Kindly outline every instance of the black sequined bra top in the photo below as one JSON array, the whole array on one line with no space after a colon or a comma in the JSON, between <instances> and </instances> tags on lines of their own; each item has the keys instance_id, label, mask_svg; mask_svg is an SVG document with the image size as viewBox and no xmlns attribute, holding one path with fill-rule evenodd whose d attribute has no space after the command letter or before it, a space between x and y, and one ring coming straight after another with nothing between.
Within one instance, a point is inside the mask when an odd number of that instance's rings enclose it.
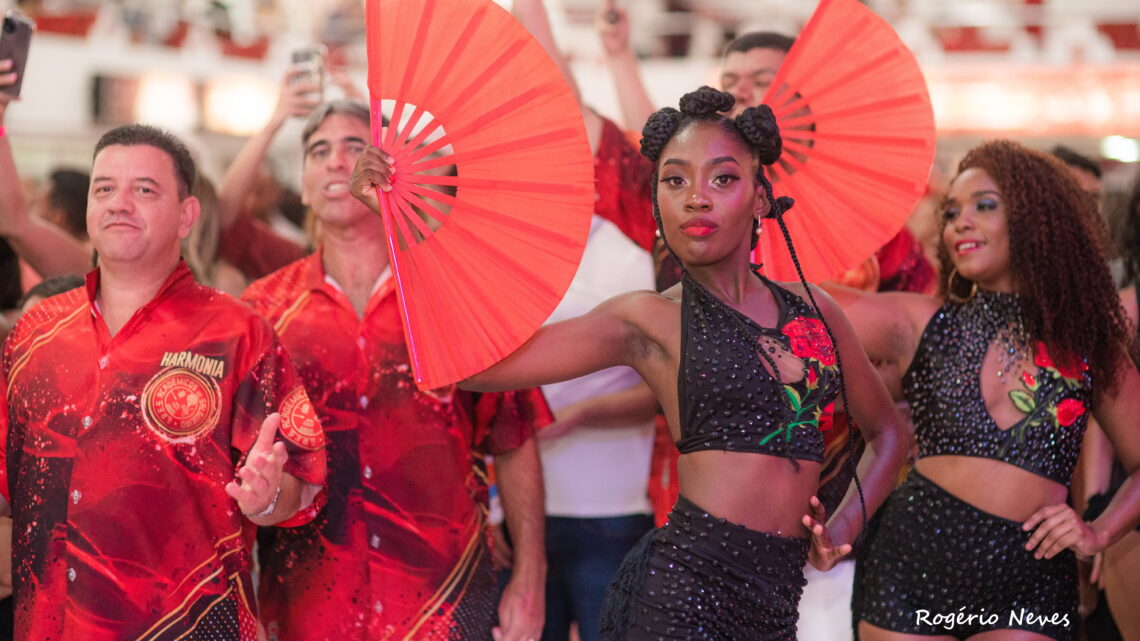
<instances>
[{"instance_id":1,"label":"black sequined bra top","mask_svg":"<svg viewBox=\"0 0 1140 641\"><path fill-rule=\"evenodd\" d=\"M980 291L966 303L947 302L935 314L923 332L913 361L903 378L903 390L913 412L919 458L937 455L974 456L1003 461L1068 486L1086 427L1093 385L1084 362L1069 367L1056 364L1043 344L1030 345L1016 335L1022 326L1017 295ZM987 352L994 343L999 351L995 371L987 374L1006 378L1003 391L1024 416L1009 428L1001 429L990 415L983 397L980 377ZM1020 362L1024 367L1012 369L1012 362Z\"/></svg>"},{"instance_id":2,"label":"black sequined bra top","mask_svg":"<svg viewBox=\"0 0 1140 641\"><path fill-rule=\"evenodd\" d=\"M818 421L824 409L833 402L839 386L836 352L816 311L799 297L760 276L772 292L780 310L777 329L763 327L744 314L721 301L686 273L683 278L681 345L682 361L677 377L682 435L676 446L682 454L706 449L768 454L818 462L823 460L823 438ZM771 372L782 372L778 380Z\"/></svg>"}]
</instances>

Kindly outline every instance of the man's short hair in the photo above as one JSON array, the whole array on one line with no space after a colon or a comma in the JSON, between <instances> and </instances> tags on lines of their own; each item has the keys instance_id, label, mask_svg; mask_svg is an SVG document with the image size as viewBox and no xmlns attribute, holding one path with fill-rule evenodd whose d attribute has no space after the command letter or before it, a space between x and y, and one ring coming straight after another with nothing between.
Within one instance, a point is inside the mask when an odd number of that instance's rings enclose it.
<instances>
[{"instance_id":1,"label":"man's short hair","mask_svg":"<svg viewBox=\"0 0 1140 641\"><path fill-rule=\"evenodd\" d=\"M348 99L337 99L322 104L311 114L302 131L302 146L306 147L311 137L326 119L333 115L345 115L357 119L369 126L371 115L368 106L361 102Z\"/></svg>"},{"instance_id":2,"label":"man's short hair","mask_svg":"<svg viewBox=\"0 0 1140 641\"><path fill-rule=\"evenodd\" d=\"M41 281L26 292L22 298L18 307L22 308L26 304L28 300L39 297L45 299L85 285L85 280L83 276L75 274L67 274L46 279Z\"/></svg>"},{"instance_id":3,"label":"man's short hair","mask_svg":"<svg viewBox=\"0 0 1140 641\"><path fill-rule=\"evenodd\" d=\"M753 49L762 48L773 49L787 53L795 43L795 38L780 33L766 32L749 32L735 38L726 45L724 52L725 56L734 52L745 53Z\"/></svg>"},{"instance_id":4,"label":"man's short hair","mask_svg":"<svg viewBox=\"0 0 1140 641\"><path fill-rule=\"evenodd\" d=\"M1052 149L1050 153L1070 167L1089 172L1099 180L1102 176L1102 171L1099 165L1093 160L1083 155L1068 147L1061 145L1057 145Z\"/></svg>"},{"instance_id":5,"label":"man's short hair","mask_svg":"<svg viewBox=\"0 0 1140 641\"><path fill-rule=\"evenodd\" d=\"M156 148L166 153L171 157L179 185L179 198L184 199L189 197L197 175L194 161L189 151L181 140L169 132L150 125L140 124L131 124L117 127L105 133L96 144L93 157L105 148L112 145L137 146L144 145Z\"/></svg>"},{"instance_id":6,"label":"man's short hair","mask_svg":"<svg viewBox=\"0 0 1140 641\"><path fill-rule=\"evenodd\" d=\"M72 236L82 239L87 239L86 222L86 213L87 199L90 186L90 177L87 173L70 169L55 169L50 175L48 197L48 201L51 207L62 212L63 216L62 222L64 227Z\"/></svg>"}]
</instances>

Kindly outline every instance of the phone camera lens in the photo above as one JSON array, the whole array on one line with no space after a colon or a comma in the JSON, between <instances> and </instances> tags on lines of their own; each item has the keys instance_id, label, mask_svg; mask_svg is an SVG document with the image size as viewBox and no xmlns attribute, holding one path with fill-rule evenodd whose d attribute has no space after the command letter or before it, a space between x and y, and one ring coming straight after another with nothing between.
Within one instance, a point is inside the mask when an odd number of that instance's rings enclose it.
<instances>
[{"instance_id":1,"label":"phone camera lens","mask_svg":"<svg viewBox=\"0 0 1140 641\"><path fill-rule=\"evenodd\" d=\"M12 34L16 31L15 25L10 19L5 19L3 29L4 33Z\"/></svg>"}]
</instances>

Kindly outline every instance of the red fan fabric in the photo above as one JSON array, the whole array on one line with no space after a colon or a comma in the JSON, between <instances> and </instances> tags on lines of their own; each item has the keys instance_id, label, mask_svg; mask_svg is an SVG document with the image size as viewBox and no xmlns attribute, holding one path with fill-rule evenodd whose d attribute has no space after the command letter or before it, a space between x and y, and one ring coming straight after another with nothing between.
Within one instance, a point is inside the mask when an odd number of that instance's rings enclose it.
<instances>
[{"instance_id":1,"label":"red fan fabric","mask_svg":"<svg viewBox=\"0 0 1140 641\"><path fill-rule=\"evenodd\" d=\"M935 128L930 100L920 66L887 22L856 0L822 0L786 57L764 99L775 113L784 141L784 154L770 172L776 196L792 196L797 203L785 218L807 281L823 281L836 277L873 254L899 231L925 190L935 150ZM756 256L767 276L779 280L799 280L776 221L766 220Z\"/></svg>"},{"instance_id":2,"label":"red fan fabric","mask_svg":"<svg viewBox=\"0 0 1140 641\"><path fill-rule=\"evenodd\" d=\"M477 374L515 350L541 326L567 290L583 251L593 207L593 166L577 102L558 70L541 47L512 16L490 0L368 0L367 9L369 84L373 109L374 143L396 159L392 191L379 193L405 330L417 385L427 390ZM381 128L381 111L392 124Z\"/></svg>"}]
</instances>

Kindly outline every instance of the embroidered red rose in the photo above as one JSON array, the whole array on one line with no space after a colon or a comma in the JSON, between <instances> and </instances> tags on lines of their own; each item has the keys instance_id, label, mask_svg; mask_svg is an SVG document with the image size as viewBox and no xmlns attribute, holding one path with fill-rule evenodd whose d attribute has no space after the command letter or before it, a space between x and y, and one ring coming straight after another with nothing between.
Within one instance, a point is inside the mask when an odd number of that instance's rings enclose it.
<instances>
[{"instance_id":1,"label":"embroidered red rose","mask_svg":"<svg viewBox=\"0 0 1140 641\"><path fill-rule=\"evenodd\" d=\"M1025 386L1031 390L1036 390L1037 386L1038 386L1036 378L1032 374L1027 371L1022 373L1022 380Z\"/></svg>"},{"instance_id":2,"label":"embroidered red rose","mask_svg":"<svg viewBox=\"0 0 1140 641\"><path fill-rule=\"evenodd\" d=\"M1086 413L1086 408L1082 402L1076 399L1066 398L1057 405L1056 414L1058 424L1066 427L1071 425Z\"/></svg>"},{"instance_id":3,"label":"embroidered red rose","mask_svg":"<svg viewBox=\"0 0 1140 641\"><path fill-rule=\"evenodd\" d=\"M808 358L815 354L810 340L804 336L789 336L789 347L793 354L802 358Z\"/></svg>"},{"instance_id":4,"label":"embroidered red rose","mask_svg":"<svg viewBox=\"0 0 1140 641\"><path fill-rule=\"evenodd\" d=\"M829 338L825 327L821 320L812 318L797 317L783 327L782 331L789 339L791 351L796 357L816 360L826 367L834 366L837 360L835 350Z\"/></svg>"},{"instance_id":5,"label":"embroidered red rose","mask_svg":"<svg viewBox=\"0 0 1140 641\"><path fill-rule=\"evenodd\" d=\"M807 383L809 388L814 388L816 384L818 379L818 375L814 367L808 367L806 377Z\"/></svg>"},{"instance_id":6,"label":"embroidered red rose","mask_svg":"<svg viewBox=\"0 0 1140 641\"><path fill-rule=\"evenodd\" d=\"M1052 370L1067 379L1076 379L1080 378L1083 372L1088 370L1088 365L1083 360L1077 359L1072 359L1076 362L1062 366L1057 365L1049 354L1047 348L1044 343L1038 342L1035 347L1034 364L1038 366Z\"/></svg>"}]
</instances>

